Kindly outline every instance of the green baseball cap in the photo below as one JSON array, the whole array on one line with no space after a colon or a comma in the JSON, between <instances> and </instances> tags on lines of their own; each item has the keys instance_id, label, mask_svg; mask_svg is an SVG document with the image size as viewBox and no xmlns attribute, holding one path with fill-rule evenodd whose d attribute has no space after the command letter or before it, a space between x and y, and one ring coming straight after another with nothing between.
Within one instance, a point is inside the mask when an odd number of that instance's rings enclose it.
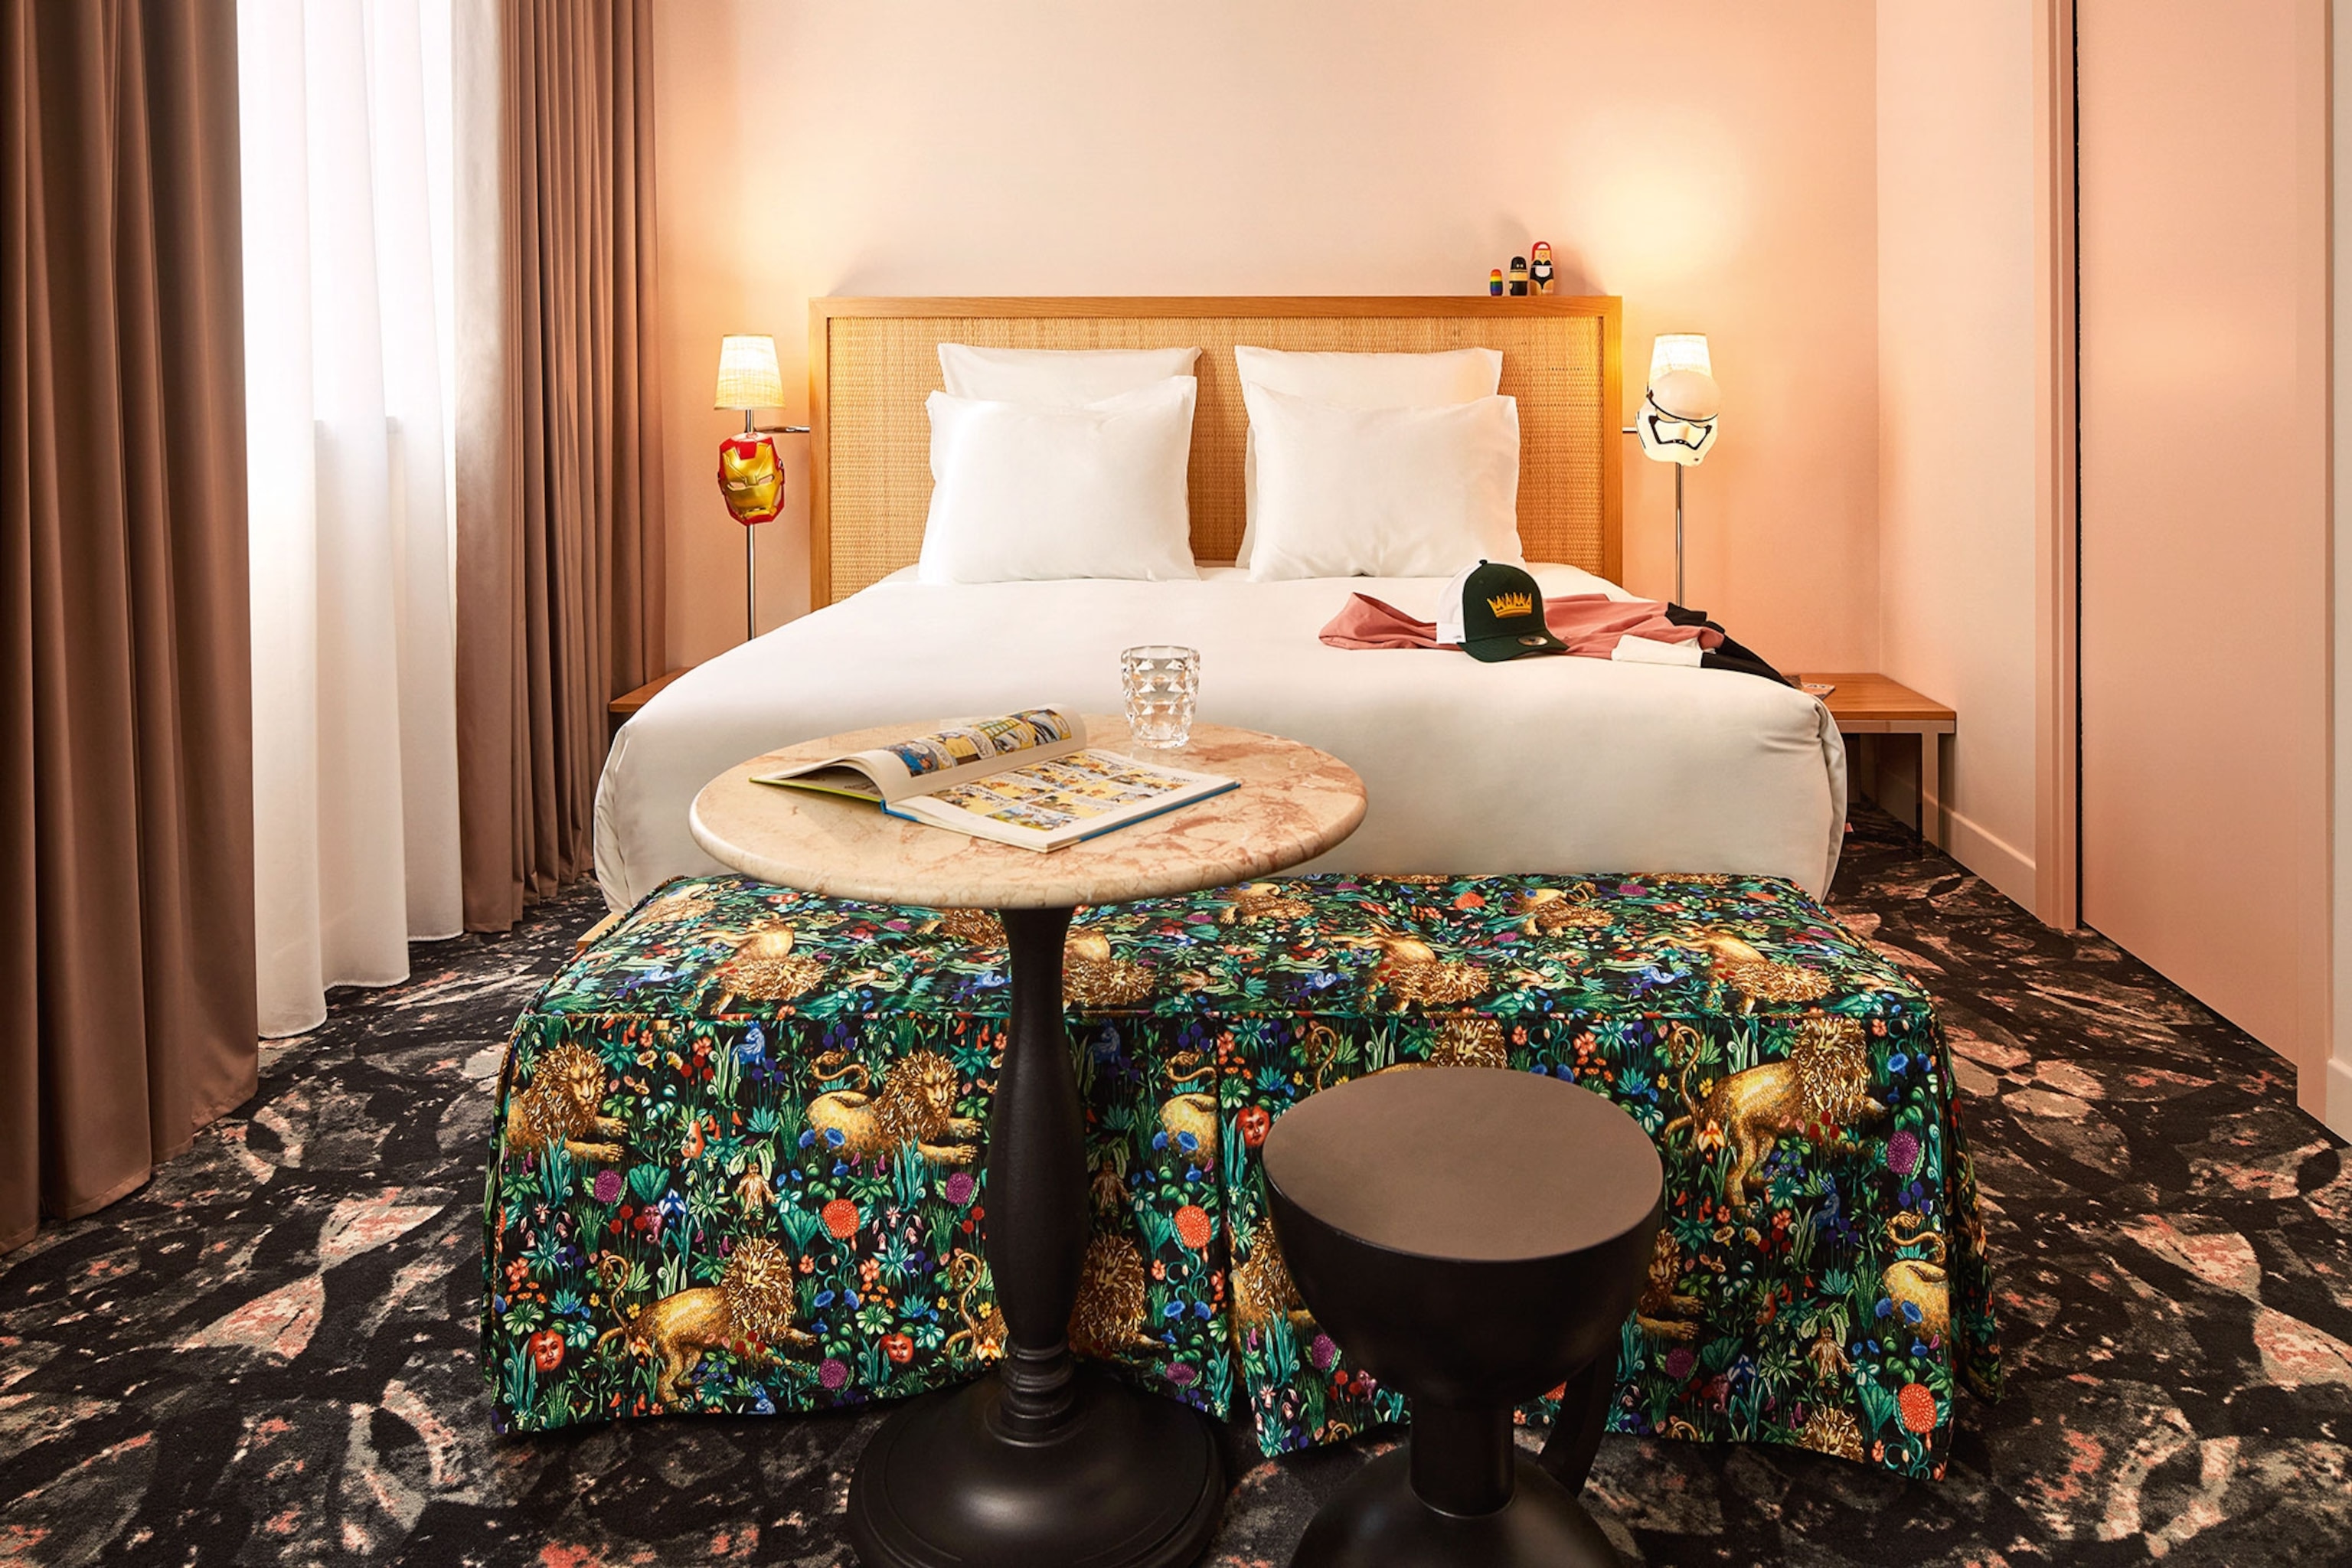
<instances>
[{"instance_id":1,"label":"green baseball cap","mask_svg":"<svg viewBox=\"0 0 2352 1568\"><path fill-rule=\"evenodd\" d=\"M1439 643L1453 643L1483 662L1497 662L1541 653L1568 653L1567 647L1547 628L1542 594L1534 578L1520 567L1482 560L1454 575L1442 602L1436 637Z\"/></svg>"}]
</instances>

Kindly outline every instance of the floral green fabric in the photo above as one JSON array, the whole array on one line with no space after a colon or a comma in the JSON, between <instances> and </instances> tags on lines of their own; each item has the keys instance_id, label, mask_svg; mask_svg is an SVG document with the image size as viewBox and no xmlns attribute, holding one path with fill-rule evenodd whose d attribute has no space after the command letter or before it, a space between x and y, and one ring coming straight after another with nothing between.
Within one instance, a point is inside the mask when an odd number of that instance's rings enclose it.
<instances>
[{"instance_id":1,"label":"floral green fabric","mask_svg":"<svg viewBox=\"0 0 2352 1568\"><path fill-rule=\"evenodd\" d=\"M1960 1386L1996 1397L2000 1370L1986 1248L1947 1053L1927 996L1800 890L1779 879L1715 877L1381 879L1318 876L1081 911L1065 956L1071 1043L1087 1110L1095 1220L1072 1342L1145 1385L1220 1415L1246 1406L1266 1453L1341 1439L1405 1413L1303 1310L1273 1243L1256 1152L1283 1110L1322 1086L1419 1062L1484 1064L1560 1077L1612 1098L1652 1133L1667 1169L1665 1220L1636 1315L1622 1327L1613 1431L1800 1444L1916 1476L1943 1472ZM767 1413L814 1410L941 1387L979 1373L1002 1339L983 1256L985 1111L1002 1041L1006 953L993 916L835 901L727 877L674 882L642 903L553 979L517 1023L502 1079L486 1196L485 1366L501 1430L536 1430L656 1412ZM1432 1127L1431 1138L1473 1140L1476 1127Z\"/></svg>"}]
</instances>

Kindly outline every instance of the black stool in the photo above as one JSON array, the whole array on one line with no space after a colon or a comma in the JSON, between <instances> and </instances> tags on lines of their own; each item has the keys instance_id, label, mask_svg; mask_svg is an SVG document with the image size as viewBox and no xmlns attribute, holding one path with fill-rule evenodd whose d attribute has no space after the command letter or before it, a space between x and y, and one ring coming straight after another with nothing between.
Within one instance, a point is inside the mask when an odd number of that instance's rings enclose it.
<instances>
[{"instance_id":1,"label":"black stool","mask_svg":"<svg viewBox=\"0 0 2352 1568\"><path fill-rule=\"evenodd\" d=\"M1662 1213L1663 1171L1650 1139L1626 1113L1595 1094L1559 1080L1498 1068L1438 1068L1378 1073L1312 1096L1284 1115L1262 1152L1276 1234L1302 1299L1349 1359L1408 1396L1413 1426L1406 1448L1371 1462L1314 1517L1291 1561L1294 1568L1616 1564L1621 1560L1577 1500L1606 1422L1622 1324L1635 1304ZM1517 1454L1512 1409L1566 1381L1569 1387L1541 1468Z\"/></svg>"}]
</instances>

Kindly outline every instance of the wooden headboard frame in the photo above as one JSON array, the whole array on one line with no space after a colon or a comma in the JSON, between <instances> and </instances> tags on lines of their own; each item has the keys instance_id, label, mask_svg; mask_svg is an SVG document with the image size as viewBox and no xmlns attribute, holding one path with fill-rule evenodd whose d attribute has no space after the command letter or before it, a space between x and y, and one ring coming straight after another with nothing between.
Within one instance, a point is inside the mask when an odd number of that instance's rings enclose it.
<instances>
[{"instance_id":1,"label":"wooden headboard frame","mask_svg":"<svg viewBox=\"0 0 2352 1568\"><path fill-rule=\"evenodd\" d=\"M928 394L942 387L935 350L940 342L1051 349L1199 346L1202 351L1190 475L1192 545L1200 561L1232 561L1244 527L1242 473L1246 419L1231 349L1237 342L1289 350L1420 352L1479 345L1504 352L1500 392L1518 398L1522 443L1519 510L1522 542L1528 558L1578 564L1615 581L1622 571L1621 300L1614 297L1542 298L821 298L811 300L812 608L843 598L917 559L929 498Z\"/></svg>"}]
</instances>

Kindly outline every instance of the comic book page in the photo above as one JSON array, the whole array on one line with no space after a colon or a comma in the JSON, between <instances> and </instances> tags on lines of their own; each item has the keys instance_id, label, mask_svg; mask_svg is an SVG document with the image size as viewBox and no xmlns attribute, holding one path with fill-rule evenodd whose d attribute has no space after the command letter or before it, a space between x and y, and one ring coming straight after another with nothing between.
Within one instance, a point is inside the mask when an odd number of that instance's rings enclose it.
<instances>
[{"instance_id":1,"label":"comic book page","mask_svg":"<svg viewBox=\"0 0 2352 1568\"><path fill-rule=\"evenodd\" d=\"M1040 707L1003 715L955 722L908 740L753 777L754 782L887 804L1031 763L1064 756L1081 749L1087 742L1083 717L1059 707Z\"/></svg>"},{"instance_id":2,"label":"comic book page","mask_svg":"<svg viewBox=\"0 0 2352 1568\"><path fill-rule=\"evenodd\" d=\"M894 815L1003 843L1044 851L1063 847L1235 788L1238 781L1106 752L1083 750L1053 759L1035 761L912 796L887 807Z\"/></svg>"}]
</instances>

